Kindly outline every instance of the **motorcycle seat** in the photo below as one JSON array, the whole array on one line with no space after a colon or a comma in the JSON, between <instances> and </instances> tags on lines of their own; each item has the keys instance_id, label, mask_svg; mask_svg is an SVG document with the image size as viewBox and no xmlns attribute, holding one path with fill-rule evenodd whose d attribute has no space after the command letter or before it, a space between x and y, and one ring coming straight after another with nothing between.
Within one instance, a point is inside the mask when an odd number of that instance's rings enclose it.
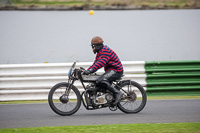
<instances>
[{"instance_id":1,"label":"motorcycle seat","mask_svg":"<svg viewBox=\"0 0 200 133\"><path fill-rule=\"evenodd\" d=\"M113 81L115 82L119 82L119 81L123 79L121 78L125 76L123 74L121 77Z\"/></svg>"}]
</instances>

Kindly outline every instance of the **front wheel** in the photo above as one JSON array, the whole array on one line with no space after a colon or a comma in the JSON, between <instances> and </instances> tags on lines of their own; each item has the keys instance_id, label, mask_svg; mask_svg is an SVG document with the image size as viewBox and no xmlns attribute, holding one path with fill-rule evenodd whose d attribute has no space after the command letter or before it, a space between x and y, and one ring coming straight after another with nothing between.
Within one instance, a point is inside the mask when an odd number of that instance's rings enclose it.
<instances>
[{"instance_id":1,"label":"front wheel","mask_svg":"<svg viewBox=\"0 0 200 133\"><path fill-rule=\"evenodd\" d=\"M48 97L48 101L51 108L54 112L60 115L65 116L71 115L77 112L80 107L81 103L81 98L79 90L73 85L71 85L68 83L59 83L52 87L52 88L49 93ZM71 86L69 89L69 85Z\"/></svg>"},{"instance_id":2,"label":"front wheel","mask_svg":"<svg viewBox=\"0 0 200 133\"><path fill-rule=\"evenodd\" d=\"M139 112L145 107L147 99L146 93L142 86L136 82L132 81L124 81L126 82L122 82L121 86L120 84L121 90L120 90L123 94L123 95L120 102L118 104L118 108L122 111L126 113L137 113Z\"/></svg>"}]
</instances>

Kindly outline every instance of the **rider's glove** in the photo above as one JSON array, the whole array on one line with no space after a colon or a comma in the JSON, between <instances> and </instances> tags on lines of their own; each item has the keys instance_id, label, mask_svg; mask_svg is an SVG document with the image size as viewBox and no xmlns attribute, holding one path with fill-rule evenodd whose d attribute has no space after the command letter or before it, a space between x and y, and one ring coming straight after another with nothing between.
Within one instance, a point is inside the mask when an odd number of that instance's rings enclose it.
<instances>
[{"instance_id":1,"label":"rider's glove","mask_svg":"<svg viewBox=\"0 0 200 133\"><path fill-rule=\"evenodd\" d=\"M92 69L88 69L90 70L85 70L83 73L83 75L87 75L93 73L95 71Z\"/></svg>"}]
</instances>

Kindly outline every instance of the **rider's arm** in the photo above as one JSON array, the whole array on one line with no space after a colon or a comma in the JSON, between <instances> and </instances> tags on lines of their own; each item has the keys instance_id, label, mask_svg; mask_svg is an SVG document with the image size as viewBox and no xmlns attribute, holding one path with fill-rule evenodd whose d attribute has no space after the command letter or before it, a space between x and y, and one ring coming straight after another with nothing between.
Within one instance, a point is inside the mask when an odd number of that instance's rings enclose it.
<instances>
[{"instance_id":1,"label":"rider's arm","mask_svg":"<svg viewBox=\"0 0 200 133\"><path fill-rule=\"evenodd\" d=\"M91 73L94 73L95 72L93 68L97 60L97 58L92 65L86 70L82 73L86 75L87 75Z\"/></svg>"},{"instance_id":2,"label":"rider's arm","mask_svg":"<svg viewBox=\"0 0 200 133\"><path fill-rule=\"evenodd\" d=\"M106 66L107 62L108 63L110 59L110 52L107 50L103 50L101 54L100 54L98 59L97 57L97 61L96 59L92 66L87 70L89 70L93 69L95 73L98 69L99 69Z\"/></svg>"},{"instance_id":3,"label":"rider's arm","mask_svg":"<svg viewBox=\"0 0 200 133\"><path fill-rule=\"evenodd\" d=\"M94 63L86 70L89 70L95 65L96 61L95 59Z\"/></svg>"}]
</instances>

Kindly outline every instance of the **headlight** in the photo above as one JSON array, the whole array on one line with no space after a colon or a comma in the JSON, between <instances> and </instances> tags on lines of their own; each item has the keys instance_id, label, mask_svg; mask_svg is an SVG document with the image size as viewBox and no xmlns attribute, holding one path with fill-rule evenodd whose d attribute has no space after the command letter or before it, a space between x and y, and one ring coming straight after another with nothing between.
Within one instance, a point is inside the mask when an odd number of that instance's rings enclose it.
<instances>
[{"instance_id":1,"label":"headlight","mask_svg":"<svg viewBox=\"0 0 200 133\"><path fill-rule=\"evenodd\" d=\"M68 76L70 79L71 76L72 68L70 68L68 72Z\"/></svg>"}]
</instances>

